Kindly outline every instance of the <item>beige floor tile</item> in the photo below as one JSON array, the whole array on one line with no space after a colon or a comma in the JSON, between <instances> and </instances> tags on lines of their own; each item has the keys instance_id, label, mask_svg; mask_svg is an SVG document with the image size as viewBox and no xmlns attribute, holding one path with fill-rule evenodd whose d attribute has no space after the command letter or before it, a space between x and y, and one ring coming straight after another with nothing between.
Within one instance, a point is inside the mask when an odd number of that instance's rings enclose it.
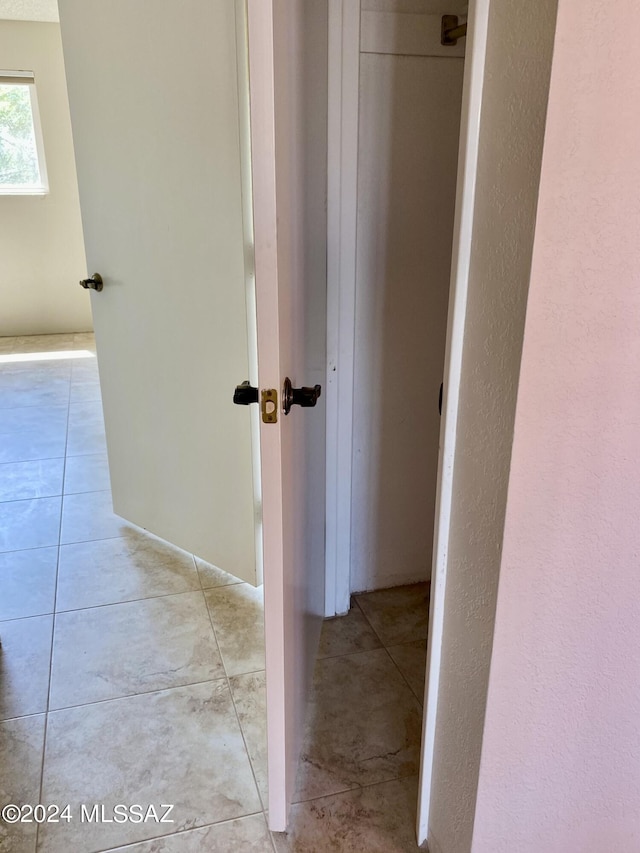
<instances>
[{"instance_id":1,"label":"beige floor tile","mask_svg":"<svg viewBox=\"0 0 640 853\"><path fill-rule=\"evenodd\" d=\"M224 677L224 670L201 591L200 591L57 614L56 618L52 667L50 708L56 709L206 681Z\"/></svg>"},{"instance_id":2,"label":"beige floor tile","mask_svg":"<svg viewBox=\"0 0 640 853\"><path fill-rule=\"evenodd\" d=\"M50 434L56 437L62 436L63 442L66 438L68 415L68 404L40 407L36 406L14 407L7 409L0 409L0 433L3 438L8 435L17 435L27 432L36 432ZM60 455L64 455L64 444Z\"/></svg>"},{"instance_id":3,"label":"beige floor tile","mask_svg":"<svg viewBox=\"0 0 640 853\"><path fill-rule=\"evenodd\" d=\"M67 456L73 456L102 453L106 453L106 440L102 404L98 401L81 402L69 405L69 421L67 443Z\"/></svg>"},{"instance_id":4,"label":"beige floor tile","mask_svg":"<svg viewBox=\"0 0 640 853\"><path fill-rule=\"evenodd\" d=\"M2 643L0 650L0 720L46 712L49 678L53 619L50 615L0 622L0 639Z\"/></svg>"},{"instance_id":5,"label":"beige floor tile","mask_svg":"<svg viewBox=\"0 0 640 853\"><path fill-rule=\"evenodd\" d=\"M427 638L429 603L429 583L419 583L411 585L356 595L356 601L384 644L388 646Z\"/></svg>"},{"instance_id":6,"label":"beige floor tile","mask_svg":"<svg viewBox=\"0 0 640 853\"><path fill-rule=\"evenodd\" d=\"M69 404L69 427L82 427L88 425L92 428L103 426L104 422L103 412L101 404L97 401L89 401ZM72 381L76 383L76 378L78 374L74 372ZM80 370L86 365L82 365L76 370ZM87 366L87 370L92 369Z\"/></svg>"},{"instance_id":7,"label":"beige floor tile","mask_svg":"<svg viewBox=\"0 0 640 853\"><path fill-rule=\"evenodd\" d=\"M54 496L61 495L64 466L64 460L60 458L0 464L0 502Z\"/></svg>"},{"instance_id":8,"label":"beige floor tile","mask_svg":"<svg viewBox=\"0 0 640 853\"><path fill-rule=\"evenodd\" d=\"M0 409L0 463L6 463L64 457L66 443L68 404L43 407L33 406Z\"/></svg>"},{"instance_id":9,"label":"beige floor tile","mask_svg":"<svg viewBox=\"0 0 640 853\"><path fill-rule=\"evenodd\" d=\"M241 582L238 578L196 557L196 564L198 571L202 588L209 588L236 584Z\"/></svg>"},{"instance_id":10,"label":"beige floor tile","mask_svg":"<svg viewBox=\"0 0 640 853\"><path fill-rule=\"evenodd\" d=\"M57 547L24 550L0 554L0 620L16 619L52 613L54 608L58 551Z\"/></svg>"},{"instance_id":11,"label":"beige floor tile","mask_svg":"<svg viewBox=\"0 0 640 853\"><path fill-rule=\"evenodd\" d=\"M231 677L229 681L239 719L260 793L265 807L268 801L267 733L266 718L266 685L265 672L255 672Z\"/></svg>"},{"instance_id":12,"label":"beige floor tile","mask_svg":"<svg viewBox=\"0 0 640 853\"><path fill-rule=\"evenodd\" d=\"M0 434L0 464L64 457L66 440L66 427L59 432L44 432L36 428L8 434Z\"/></svg>"},{"instance_id":13,"label":"beige floor tile","mask_svg":"<svg viewBox=\"0 0 640 853\"><path fill-rule=\"evenodd\" d=\"M119 538L65 545L60 548L57 602L57 611L77 609L197 590L200 585L192 556L142 531L132 529Z\"/></svg>"},{"instance_id":14,"label":"beige floor tile","mask_svg":"<svg viewBox=\"0 0 640 853\"><path fill-rule=\"evenodd\" d=\"M103 428L92 432L90 429L85 428L79 429L75 428L69 431L67 441L67 458L77 456L88 454L103 454L107 452L106 435Z\"/></svg>"},{"instance_id":15,"label":"beige floor tile","mask_svg":"<svg viewBox=\"0 0 640 853\"><path fill-rule=\"evenodd\" d=\"M67 544L111 538L122 537L126 535L128 531L138 530L113 512L111 491L102 491L77 494L65 495L63 499L61 535L60 540L61 544Z\"/></svg>"},{"instance_id":16,"label":"beige floor tile","mask_svg":"<svg viewBox=\"0 0 640 853\"><path fill-rule=\"evenodd\" d=\"M23 462L31 460L60 458L64 456L67 439L67 421L69 406L66 404L62 406L27 406L18 408L0 409L0 463Z\"/></svg>"},{"instance_id":17,"label":"beige floor tile","mask_svg":"<svg viewBox=\"0 0 640 853\"><path fill-rule=\"evenodd\" d=\"M8 354L13 352L15 347L16 337L11 337L5 336L0 338L0 354Z\"/></svg>"},{"instance_id":18,"label":"beige floor tile","mask_svg":"<svg viewBox=\"0 0 640 853\"><path fill-rule=\"evenodd\" d=\"M43 786L43 802L69 802L76 813L81 803L102 803L108 809L118 803L173 804L173 824L98 824L75 821L67 826L49 825L41 830L39 849L44 853L89 853L259 812L260 804L226 680L206 683L54 712L49 715Z\"/></svg>"},{"instance_id":19,"label":"beige floor tile","mask_svg":"<svg viewBox=\"0 0 640 853\"><path fill-rule=\"evenodd\" d=\"M99 370L96 358L88 358L86 359L80 359L73 361L72 365L71 380L71 384L80 384L90 382L99 382Z\"/></svg>"},{"instance_id":20,"label":"beige floor tile","mask_svg":"<svg viewBox=\"0 0 640 853\"><path fill-rule=\"evenodd\" d=\"M426 640L419 640L411 643L389 647L388 651L391 656L421 704L423 703L426 669Z\"/></svg>"},{"instance_id":21,"label":"beige floor tile","mask_svg":"<svg viewBox=\"0 0 640 853\"><path fill-rule=\"evenodd\" d=\"M106 453L99 453L77 456L69 456L66 461L64 481L64 494L74 494L88 492L106 491L110 489L108 458Z\"/></svg>"},{"instance_id":22,"label":"beige floor tile","mask_svg":"<svg viewBox=\"0 0 640 853\"><path fill-rule=\"evenodd\" d=\"M81 333L75 333L73 337L73 343L74 349L87 350L95 353L95 336L93 332L83 332Z\"/></svg>"},{"instance_id":23,"label":"beige floor tile","mask_svg":"<svg viewBox=\"0 0 640 853\"><path fill-rule=\"evenodd\" d=\"M73 344L74 334L61 333L63 334L40 335L18 336L16 342L15 351L27 353L42 352L49 352L69 350L73 349Z\"/></svg>"},{"instance_id":24,"label":"beige floor tile","mask_svg":"<svg viewBox=\"0 0 640 853\"><path fill-rule=\"evenodd\" d=\"M265 663L263 591L261 587L255 588L248 584L243 583L234 585L205 590L205 595L227 673L230 676L264 669Z\"/></svg>"},{"instance_id":25,"label":"beige floor tile","mask_svg":"<svg viewBox=\"0 0 640 853\"><path fill-rule=\"evenodd\" d=\"M412 853L420 850L416 843L415 832L417 792L417 777L413 777L374 785L296 805L292 809L289 834L274 833L277 853L328 853L333 850L342 853Z\"/></svg>"},{"instance_id":26,"label":"beige floor tile","mask_svg":"<svg viewBox=\"0 0 640 853\"><path fill-rule=\"evenodd\" d=\"M39 795L44 737L45 715L40 715L7 721L0 723L0 802L3 806L7 804L36 804L39 800ZM35 853L37 827L35 823L20 823L10 824L0 821L0 851L8 853Z\"/></svg>"},{"instance_id":27,"label":"beige floor tile","mask_svg":"<svg viewBox=\"0 0 640 853\"><path fill-rule=\"evenodd\" d=\"M60 405L68 403L70 391L70 369L66 366L61 368L58 363L50 363L46 366L40 366L36 369L32 369L30 365L10 366L3 365L0 371L0 409L36 406L40 407Z\"/></svg>"},{"instance_id":28,"label":"beige floor tile","mask_svg":"<svg viewBox=\"0 0 640 853\"><path fill-rule=\"evenodd\" d=\"M306 730L297 782L295 800L305 800L361 786L414 774L418 769L421 728L421 710L418 702L384 649L320 660L316 664L313 691L308 711Z\"/></svg>"},{"instance_id":29,"label":"beige floor tile","mask_svg":"<svg viewBox=\"0 0 640 853\"><path fill-rule=\"evenodd\" d=\"M53 497L0 503L0 552L19 550L44 547L58 544L60 525L61 498Z\"/></svg>"},{"instance_id":30,"label":"beige floor tile","mask_svg":"<svg viewBox=\"0 0 640 853\"><path fill-rule=\"evenodd\" d=\"M109 853L160 853L213 853L274 853L264 815L258 814L154 840L110 851Z\"/></svg>"},{"instance_id":31,"label":"beige floor tile","mask_svg":"<svg viewBox=\"0 0 640 853\"><path fill-rule=\"evenodd\" d=\"M98 381L92 381L82 382L78 381L71 384L70 397L70 404L86 402L101 402L102 398L100 385Z\"/></svg>"},{"instance_id":32,"label":"beige floor tile","mask_svg":"<svg viewBox=\"0 0 640 853\"><path fill-rule=\"evenodd\" d=\"M379 648L383 645L356 604L346 615L324 620L322 628L318 658L331 657Z\"/></svg>"}]
</instances>

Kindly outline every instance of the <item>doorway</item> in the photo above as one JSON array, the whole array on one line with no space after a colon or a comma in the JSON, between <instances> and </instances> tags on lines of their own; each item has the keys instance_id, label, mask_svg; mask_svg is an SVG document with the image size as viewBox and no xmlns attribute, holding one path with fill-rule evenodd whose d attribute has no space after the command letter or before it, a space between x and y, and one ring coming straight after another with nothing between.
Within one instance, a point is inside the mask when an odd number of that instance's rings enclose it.
<instances>
[{"instance_id":1,"label":"doorway","mask_svg":"<svg viewBox=\"0 0 640 853\"><path fill-rule=\"evenodd\" d=\"M329 392L337 420L328 419L328 492L330 496L327 515L328 589L333 576L335 598L327 597L327 613L342 613L350 607L350 592L398 586L430 578L440 424L437 395L443 378L464 65L465 39L450 49L440 45L441 13L463 11L440 4L412 4L410 12L399 4L353 3L344 0L336 26L342 35L333 85L333 123L330 103L330 146L341 181L329 182L330 239L329 317L336 334L329 352ZM428 602L423 602L424 640L402 650L424 673ZM347 578L339 567L352 563L353 573ZM353 478L344 477L345 466L353 471Z\"/></svg>"},{"instance_id":2,"label":"doorway","mask_svg":"<svg viewBox=\"0 0 640 853\"><path fill-rule=\"evenodd\" d=\"M441 15L368 11L366 1L361 12L356 246L351 545L351 590L359 592L429 580L433 541L432 527L426 520L434 518L440 423L438 401L443 374L452 248L464 58L464 39L449 47L442 47L440 33Z\"/></svg>"}]
</instances>

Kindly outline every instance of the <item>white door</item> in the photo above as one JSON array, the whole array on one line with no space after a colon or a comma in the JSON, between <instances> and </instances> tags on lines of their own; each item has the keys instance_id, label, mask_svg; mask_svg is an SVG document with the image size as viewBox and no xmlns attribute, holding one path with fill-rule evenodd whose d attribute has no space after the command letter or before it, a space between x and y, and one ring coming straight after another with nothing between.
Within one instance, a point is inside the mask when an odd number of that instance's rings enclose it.
<instances>
[{"instance_id":1,"label":"white door","mask_svg":"<svg viewBox=\"0 0 640 853\"><path fill-rule=\"evenodd\" d=\"M243 144L240 111L242 92L247 86L246 57L237 48L235 2L178 1L60 0L60 14L89 275L97 271L104 279L103 291L91 293L114 505L117 514L252 584L261 582L254 533L259 504L252 463L252 432L246 411L230 404L233 387L247 378L256 379L255 358L249 358L251 329L250 272L250 213L242 205Z\"/></svg>"},{"instance_id":2,"label":"white door","mask_svg":"<svg viewBox=\"0 0 640 853\"><path fill-rule=\"evenodd\" d=\"M256 275L258 287L258 338L260 385L281 392L285 376L296 386L324 386L326 357L326 224L328 8L325 0L248 0ZM304 714L317 649L324 606L325 486L325 398L321 395L316 408L293 408L288 416L280 415L277 425L261 425L265 583L265 609L269 767L269 822L272 830L285 830L303 734Z\"/></svg>"},{"instance_id":3,"label":"white door","mask_svg":"<svg viewBox=\"0 0 640 853\"><path fill-rule=\"evenodd\" d=\"M245 579L257 580L254 533L261 510L263 527L269 763L269 820L273 829L285 829L302 735L306 699L316 653L324 600L324 397L313 407L282 411L283 381L289 376L294 387L324 385L326 305L326 3L297 0L248 0L248 15L252 152L249 169L247 34L244 0L110 0L59 0L89 272L103 275L104 289L92 295L115 508L119 514ZM261 389L278 393L277 419L259 423L263 489L258 490L251 425L258 422L258 407L236 407L230 403L234 386L248 378ZM254 260L258 329L256 341L253 277Z\"/></svg>"}]
</instances>

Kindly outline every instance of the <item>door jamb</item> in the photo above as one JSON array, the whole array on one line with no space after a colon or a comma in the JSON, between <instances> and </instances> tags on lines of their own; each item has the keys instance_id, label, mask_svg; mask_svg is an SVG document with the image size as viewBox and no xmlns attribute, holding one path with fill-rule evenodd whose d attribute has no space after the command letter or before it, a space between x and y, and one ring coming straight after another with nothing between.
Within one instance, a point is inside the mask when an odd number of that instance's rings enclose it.
<instances>
[{"instance_id":1,"label":"door jamb","mask_svg":"<svg viewBox=\"0 0 640 853\"><path fill-rule=\"evenodd\" d=\"M468 17L469 33L466 46L458 166L450 291L444 374L444 388L440 437L429 620L418 809L416 829L418 844L422 844L428 837L435 747L444 619L449 539L452 509L457 425L474 213L481 112L490 0L470 0Z\"/></svg>"},{"instance_id":2,"label":"door jamb","mask_svg":"<svg viewBox=\"0 0 640 853\"><path fill-rule=\"evenodd\" d=\"M325 617L348 613L350 601L351 519L354 359L355 353L356 231L358 160L358 123L360 36L360 0L329 0L328 83L329 90L328 103L327 269L326 514L326 560Z\"/></svg>"}]
</instances>

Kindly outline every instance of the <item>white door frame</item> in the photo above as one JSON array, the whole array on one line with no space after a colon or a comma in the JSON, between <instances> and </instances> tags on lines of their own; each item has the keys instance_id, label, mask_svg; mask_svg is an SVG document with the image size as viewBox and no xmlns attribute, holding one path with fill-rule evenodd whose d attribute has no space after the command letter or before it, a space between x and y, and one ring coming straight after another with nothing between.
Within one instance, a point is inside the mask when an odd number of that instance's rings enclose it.
<instances>
[{"instance_id":1,"label":"white door frame","mask_svg":"<svg viewBox=\"0 0 640 853\"><path fill-rule=\"evenodd\" d=\"M356 245L358 150L358 109L360 41L360 0L330 0L329 47L329 90L328 277L327 402L327 551L326 616L349 610L351 541L351 492L355 332ZM453 478L476 181L481 110L490 0L469 0L469 35L466 43L448 322L444 371L444 385L432 565L432 574L417 831L418 844L425 842L428 832L440 674L449 537L453 494Z\"/></svg>"},{"instance_id":2,"label":"white door frame","mask_svg":"<svg viewBox=\"0 0 640 853\"><path fill-rule=\"evenodd\" d=\"M437 484L427 658L417 828L418 843L423 844L428 834L441 662L450 524L453 499L453 483L458 413L475 199L481 112L490 0L470 0L468 17L469 27L465 58L451 276L444 372L444 385Z\"/></svg>"},{"instance_id":3,"label":"white door frame","mask_svg":"<svg viewBox=\"0 0 640 853\"><path fill-rule=\"evenodd\" d=\"M351 485L353 426L353 398L355 339L356 251L359 73L360 53L360 0L329 0L329 62L327 227L328 231L327 262L327 309L326 540L325 617L348 613L350 600L351 520Z\"/></svg>"}]
</instances>

